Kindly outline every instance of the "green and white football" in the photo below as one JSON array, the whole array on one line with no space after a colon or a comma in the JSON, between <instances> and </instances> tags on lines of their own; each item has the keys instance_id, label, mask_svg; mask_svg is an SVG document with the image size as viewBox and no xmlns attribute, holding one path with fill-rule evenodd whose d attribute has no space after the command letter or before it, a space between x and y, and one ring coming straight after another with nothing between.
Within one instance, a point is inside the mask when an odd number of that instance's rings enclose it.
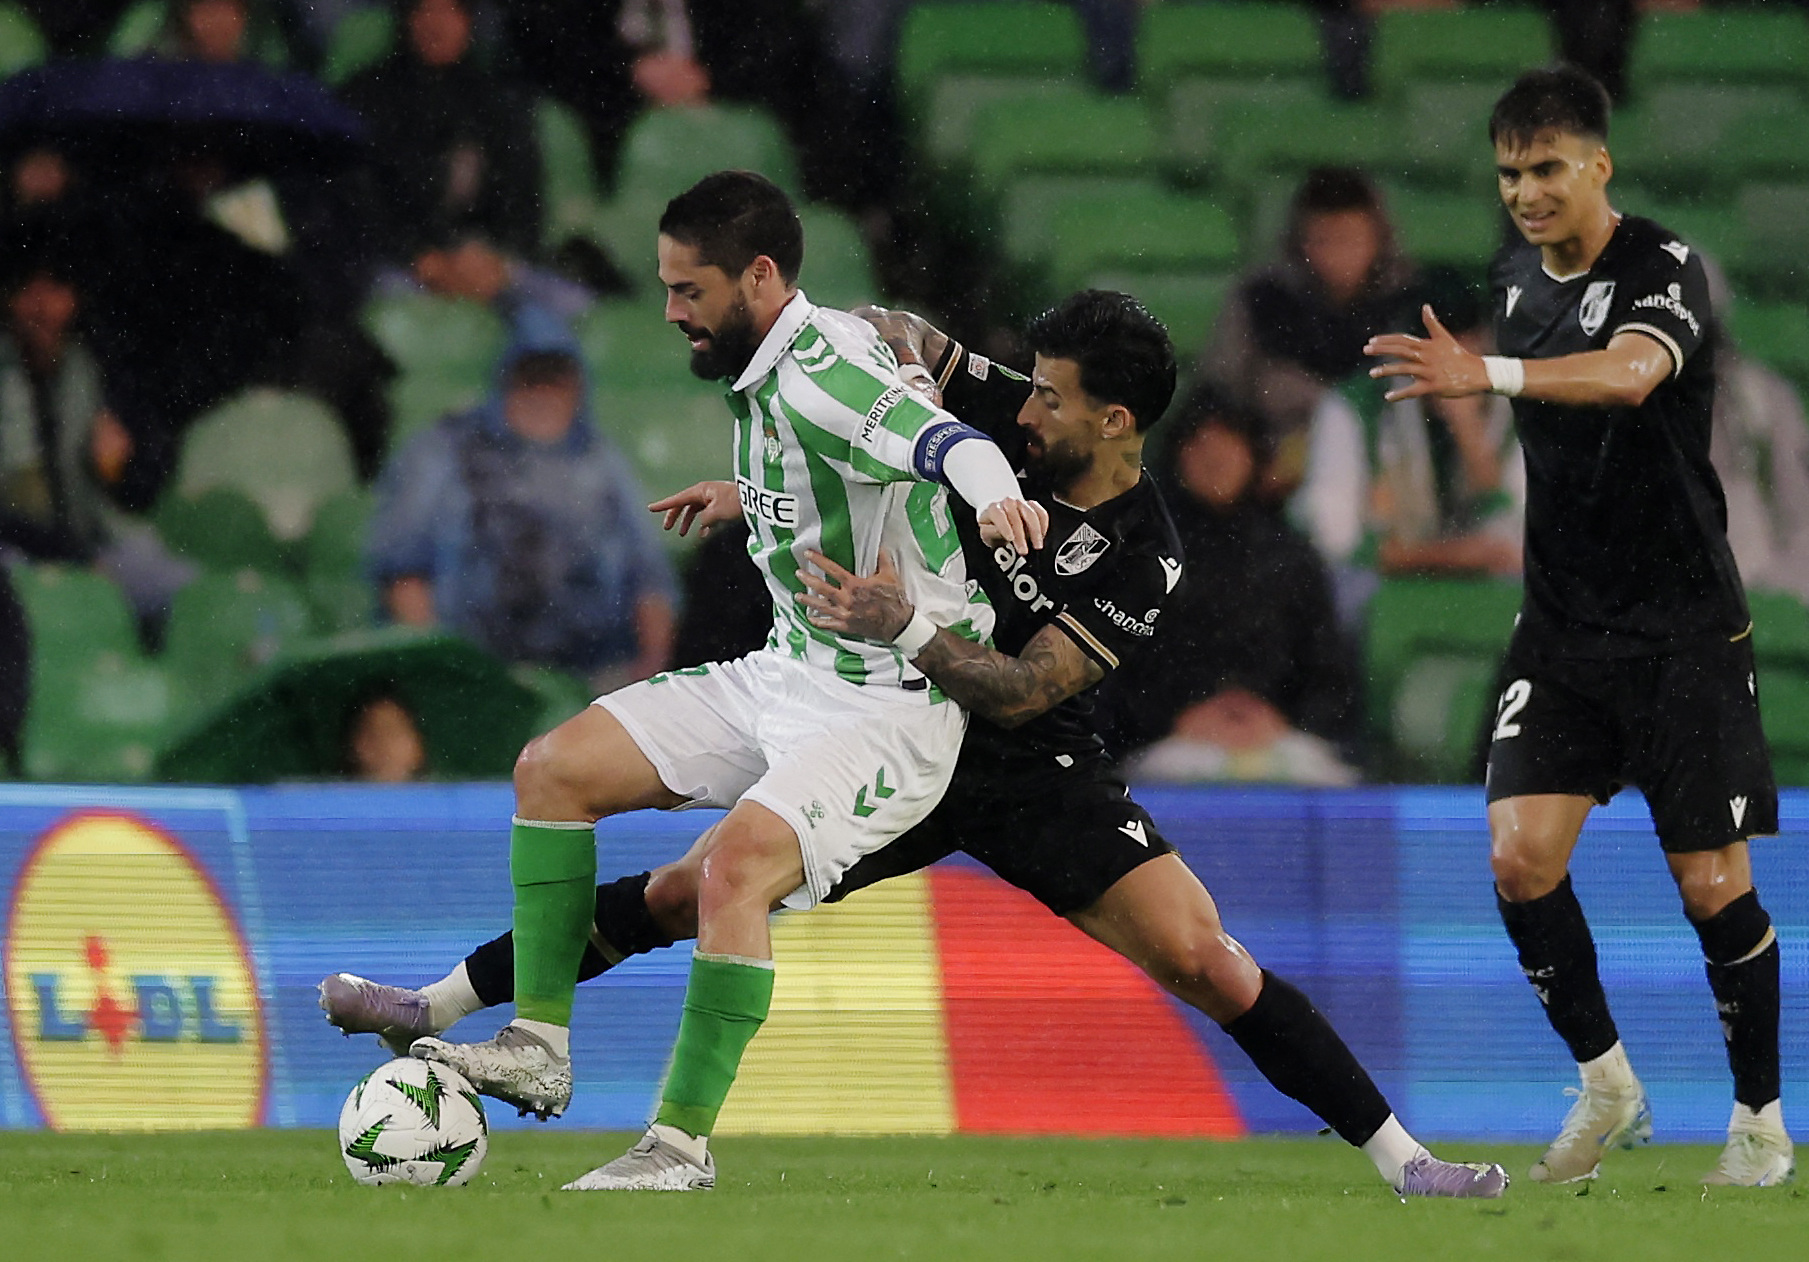
<instances>
[{"instance_id":1,"label":"green and white football","mask_svg":"<svg viewBox=\"0 0 1809 1262\"><path fill-rule=\"evenodd\" d=\"M355 1181L369 1186L400 1183L422 1186L454 1186L466 1183L477 1173L487 1152L487 1122L479 1095L466 1079L447 1065L402 1057L373 1070L353 1088L341 1111L338 1129L340 1152Z\"/></svg>"}]
</instances>

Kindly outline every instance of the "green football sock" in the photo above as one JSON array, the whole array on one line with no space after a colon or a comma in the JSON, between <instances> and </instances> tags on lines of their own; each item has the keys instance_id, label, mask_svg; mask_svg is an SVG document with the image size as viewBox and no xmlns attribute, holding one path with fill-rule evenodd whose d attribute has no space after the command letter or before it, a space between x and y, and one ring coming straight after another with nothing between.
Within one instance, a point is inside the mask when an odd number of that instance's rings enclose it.
<instances>
[{"instance_id":1,"label":"green football sock","mask_svg":"<svg viewBox=\"0 0 1809 1262\"><path fill-rule=\"evenodd\" d=\"M518 1017L569 1027L579 966L590 931L595 900L596 854L591 824L517 821L512 826L510 860L514 899L513 919L515 998Z\"/></svg>"},{"instance_id":2,"label":"green football sock","mask_svg":"<svg viewBox=\"0 0 1809 1262\"><path fill-rule=\"evenodd\" d=\"M672 1064L655 1121L701 1137L711 1134L746 1047L769 1013L775 977L770 962L744 962L741 958L694 954Z\"/></svg>"}]
</instances>

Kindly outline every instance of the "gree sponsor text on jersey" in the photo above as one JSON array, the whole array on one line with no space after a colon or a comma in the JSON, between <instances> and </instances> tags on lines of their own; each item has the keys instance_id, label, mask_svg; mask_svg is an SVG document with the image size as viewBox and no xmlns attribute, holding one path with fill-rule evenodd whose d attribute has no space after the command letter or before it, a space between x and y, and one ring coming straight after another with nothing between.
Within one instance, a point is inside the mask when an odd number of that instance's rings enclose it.
<instances>
[{"instance_id":1,"label":"gree sponsor text on jersey","mask_svg":"<svg viewBox=\"0 0 1809 1262\"><path fill-rule=\"evenodd\" d=\"M745 512L771 525L786 529L796 529L800 519L798 500L795 495L758 487L744 476L738 476L736 480L741 506Z\"/></svg>"}]
</instances>

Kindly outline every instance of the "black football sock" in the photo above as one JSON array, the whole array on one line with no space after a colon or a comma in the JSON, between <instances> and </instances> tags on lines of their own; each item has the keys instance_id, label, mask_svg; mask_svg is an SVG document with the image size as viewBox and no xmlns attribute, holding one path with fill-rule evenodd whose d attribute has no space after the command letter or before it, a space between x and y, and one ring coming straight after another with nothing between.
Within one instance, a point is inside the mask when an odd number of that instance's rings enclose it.
<instances>
[{"instance_id":1,"label":"black football sock","mask_svg":"<svg viewBox=\"0 0 1809 1262\"><path fill-rule=\"evenodd\" d=\"M645 872L596 887L593 937L584 946L577 980L582 983L602 974L627 957L671 945L674 941L653 917L646 904L645 893L651 874ZM487 1007L512 1001L514 992L514 958L512 934L507 933L478 947L465 960L467 975L474 991Z\"/></svg>"},{"instance_id":2,"label":"black football sock","mask_svg":"<svg viewBox=\"0 0 1809 1262\"><path fill-rule=\"evenodd\" d=\"M1250 1009L1222 1027L1277 1090L1309 1108L1349 1143L1359 1148L1370 1140L1392 1114L1382 1093L1330 1023L1300 990L1264 969L1262 991Z\"/></svg>"},{"instance_id":3,"label":"black football sock","mask_svg":"<svg viewBox=\"0 0 1809 1262\"><path fill-rule=\"evenodd\" d=\"M1749 891L1706 920L1691 920L1702 944L1708 978L1722 1024L1737 1102L1756 1110L1780 1098L1779 1016L1780 1012L1780 951L1770 918L1759 902L1755 891Z\"/></svg>"},{"instance_id":4,"label":"black football sock","mask_svg":"<svg viewBox=\"0 0 1809 1262\"><path fill-rule=\"evenodd\" d=\"M1521 970L1533 987L1554 1030L1564 1039L1577 1063L1591 1062L1609 1051L1620 1040L1599 978L1596 948L1568 875L1549 895L1521 903L1509 902L1496 892L1498 908L1508 934L1517 951Z\"/></svg>"}]
</instances>

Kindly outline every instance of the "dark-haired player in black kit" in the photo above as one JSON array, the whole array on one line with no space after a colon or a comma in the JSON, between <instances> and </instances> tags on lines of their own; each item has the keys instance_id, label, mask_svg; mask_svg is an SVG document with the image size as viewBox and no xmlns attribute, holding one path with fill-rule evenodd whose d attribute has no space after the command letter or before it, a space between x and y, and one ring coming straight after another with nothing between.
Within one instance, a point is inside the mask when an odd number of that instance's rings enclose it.
<instances>
[{"instance_id":1,"label":"dark-haired player in black kit","mask_svg":"<svg viewBox=\"0 0 1809 1262\"><path fill-rule=\"evenodd\" d=\"M910 646L913 663L973 715L950 789L927 821L845 873L830 900L963 850L1141 968L1163 987L1218 1022L1278 1089L1306 1105L1367 1155L1402 1195L1498 1197L1508 1181L1499 1165L1452 1163L1434 1157L1411 1137L1336 1031L1300 991L1259 967L1222 926L1213 900L1129 794L1094 730L1087 690L1147 643L1183 567L1180 546L1166 509L1140 462L1144 433L1169 404L1176 380L1172 347L1161 324L1125 295L1087 291L1038 318L1027 331L1037 364L1030 380L970 353L914 317L876 310L864 312L954 414L990 434L1025 472L1026 489L1051 512L1046 548L1027 560L982 544L970 514L957 514L963 549L998 614L994 647L962 645L915 613L884 554L876 574L858 578L819 554L804 603L818 626ZM506 936L479 948L445 980L416 993L339 974L322 982L322 1005L335 1025L402 1043L511 996L511 945ZM695 935L696 848L684 861L598 888L594 939L580 977L595 977L619 959ZM709 496L699 490L696 514L679 526L713 520Z\"/></svg>"},{"instance_id":2,"label":"dark-haired player in black kit","mask_svg":"<svg viewBox=\"0 0 1809 1262\"><path fill-rule=\"evenodd\" d=\"M1687 917L1699 936L1732 1070L1735 1101L1725 1151L1706 1182L1771 1186L1791 1176L1794 1155L1779 1106L1779 945L1752 883L1747 839L1778 830L1778 801L1756 699L1750 616L1726 537L1723 493L1708 458L1714 380L1708 290L1701 261L1689 245L1655 222L1616 213L1609 204L1608 97L1583 71L1564 68L1525 73L1497 103L1490 122L1502 199L1526 243L1504 247L1491 269L1499 358L1465 351L1426 310L1427 337L1378 336L1367 350L1388 359L1372 375L1412 378L1388 398L1497 392L1511 397L1527 468L1526 597L1508 653L1487 771L1491 858L1500 911L1524 972L1580 1067L1582 1092L1531 1177L1557 1183L1593 1177L1604 1149L1650 1137L1650 1112L1608 1009L1590 932L1566 869L1588 811L1628 783L1644 791Z\"/></svg>"}]
</instances>

